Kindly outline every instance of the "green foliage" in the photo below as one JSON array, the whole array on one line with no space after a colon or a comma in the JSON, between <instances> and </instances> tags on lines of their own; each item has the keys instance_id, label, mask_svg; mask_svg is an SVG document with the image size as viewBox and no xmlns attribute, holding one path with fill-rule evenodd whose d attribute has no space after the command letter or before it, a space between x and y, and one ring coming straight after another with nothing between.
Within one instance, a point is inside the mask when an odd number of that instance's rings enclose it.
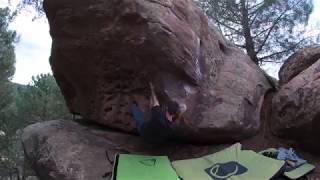
<instances>
[{"instance_id":1,"label":"green foliage","mask_svg":"<svg viewBox=\"0 0 320 180\"><path fill-rule=\"evenodd\" d=\"M218 27L227 38L238 46L245 49L250 57L257 63L266 62L281 62L290 54L310 42L302 35L305 31L305 26L312 11L313 7L311 0L195 0L197 4L201 7L208 16Z\"/></svg>"},{"instance_id":2,"label":"green foliage","mask_svg":"<svg viewBox=\"0 0 320 180\"><path fill-rule=\"evenodd\" d=\"M0 115L4 110L5 112L6 107L10 105L12 101L11 90L10 82L7 80L3 80L1 81L0 79ZM1 128L1 124L0 126Z\"/></svg>"},{"instance_id":3,"label":"green foliage","mask_svg":"<svg viewBox=\"0 0 320 180\"><path fill-rule=\"evenodd\" d=\"M43 0L20 0L20 2L17 9L18 11L19 12L28 6L30 6L34 8L37 13L38 13L36 17L33 18L36 19L44 15L43 4Z\"/></svg>"},{"instance_id":4,"label":"green foliage","mask_svg":"<svg viewBox=\"0 0 320 180\"><path fill-rule=\"evenodd\" d=\"M15 62L14 43L16 40L16 32L8 29L9 24L11 21L14 15L10 13L9 8L0 8L0 170L6 169L12 167L15 163L9 158L3 158L9 156L8 146L11 143L10 138L10 133L6 133L11 130L12 126L11 122L11 117L13 110L12 105L13 107L12 87L9 81L12 77L15 70L14 66Z\"/></svg>"},{"instance_id":5,"label":"green foliage","mask_svg":"<svg viewBox=\"0 0 320 180\"><path fill-rule=\"evenodd\" d=\"M15 70L14 66L15 62L14 43L16 39L16 32L8 29L9 24L13 17L13 16L8 8L4 8L4 9L0 8L0 81L2 81L10 79L13 75Z\"/></svg>"},{"instance_id":6,"label":"green foliage","mask_svg":"<svg viewBox=\"0 0 320 180\"><path fill-rule=\"evenodd\" d=\"M10 90L9 80L13 75L15 70L14 66L15 62L14 45L14 43L16 39L16 32L8 29L9 24L13 17L8 8L3 8L5 9L0 8L0 113L9 105L11 101L10 97L10 93L11 89Z\"/></svg>"},{"instance_id":7,"label":"green foliage","mask_svg":"<svg viewBox=\"0 0 320 180\"><path fill-rule=\"evenodd\" d=\"M17 173L17 167L23 166L23 151L20 142L21 130L28 125L33 123L62 118L71 118L71 114L69 113L59 88L57 85L55 80L51 74L41 74L33 77L31 83L28 85L10 84L12 92L12 103L4 109L0 116L0 138L0 171L5 170L12 173ZM1 157L4 158L1 162ZM1 172L0 174L0 180L1 178Z\"/></svg>"},{"instance_id":8,"label":"green foliage","mask_svg":"<svg viewBox=\"0 0 320 180\"><path fill-rule=\"evenodd\" d=\"M19 88L18 90L20 97L17 104L19 113L28 119L28 123L50 120L61 118L67 118L71 116L65 104L64 99L56 82L53 76L49 74L41 74L36 76L32 77L32 82L27 86L23 88Z\"/></svg>"},{"instance_id":9,"label":"green foliage","mask_svg":"<svg viewBox=\"0 0 320 180\"><path fill-rule=\"evenodd\" d=\"M9 23L11 21L12 17L8 8L2 9L0 7L0 128L1 132L0 141L0 152L6 152L11 141L10 140L8 132L12 129L11 123L12 107L13 102L12 95L12 87L9 79L13 76L15 68L14 67L15 60L14 47L14 42L16 38L16 33L8 29ZM10 163L6 163L4 164L10 165ZM2 157L0 153L0 158Z\"/></svg>"},{"instance_id":10,"label":"green foliage","mask_svg":"<svg viewBox=\"0 0 320 180\"><path fill-rule=\"evenodd\" d=\"M62 95L52 75L48 74L43 74L33 77L31 83L27 86L11 83L10 81L15 71L15 61L14 44L17 40L16 32L8 29L9 24L15 15L14 13L11 14L8 8L0 9L0 179L9 175L17 176L18 173L20 173L18 167L23 166L23 153L20 140L21 130L28 125L36 122L61 118L70 118L71 116L66 106Z\"/></svg>"}]
</instances>

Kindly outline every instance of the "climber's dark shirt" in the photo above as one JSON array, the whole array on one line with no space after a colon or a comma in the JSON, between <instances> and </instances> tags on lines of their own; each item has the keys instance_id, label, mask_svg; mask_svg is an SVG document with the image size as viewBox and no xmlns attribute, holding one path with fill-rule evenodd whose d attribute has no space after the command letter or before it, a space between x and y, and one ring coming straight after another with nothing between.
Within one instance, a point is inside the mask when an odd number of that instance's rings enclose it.
<instances>
[{"instance_id":1,"label":"climber's dark shirt","mask_svg":"<svg viewBox=\"0 0 320 180\"><path fill-rule=\"evenodd\" d=\"M159 106L153 106L151 110L151 117L150 121L144 122L141 128L141 132L140 133L143 138L149 142L158 143L164 142L172 136L173 132L173 130L177 127L176 123L172 122L169 121L166 117L164 108L162 108Z\"/></svg>"}]
</instances>

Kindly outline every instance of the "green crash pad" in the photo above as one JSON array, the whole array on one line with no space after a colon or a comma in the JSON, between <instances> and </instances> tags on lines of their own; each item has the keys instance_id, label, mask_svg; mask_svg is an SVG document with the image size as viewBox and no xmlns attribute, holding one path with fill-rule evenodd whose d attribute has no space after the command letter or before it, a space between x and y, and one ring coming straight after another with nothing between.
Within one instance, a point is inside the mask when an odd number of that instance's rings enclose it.
<instances>
[{"instance_id":1,"label":"green crash pad","mask_svg":"<svg viewBox=\"0 0 320 180\"><path fill-rule=\"evenodd\" d=\"M185 180L267 180L272 178L280 173L283 173L285 162L266 157L260 154L250 150L241 150L241 144L237 143L228 148L216 153L198 158L186 160L180 160L172 162L172 164L178 175Z\"/></svg>"},{"instance_id":2,"label":"green crash pad","mask_svg":"<svg viewBox=\"0 0 320 180\"><path fill-rule=\"evenodd\" d=\"M302 177L309 173L315 169L315 166L311 164L307 163L304 164L298 167L292 169L290 167L288 171L286 167L285 169L286 169L283 174L285 176L290 179L297 179ZM278 150L274 148L271 148L264 150L260 152L259 153L264 155L268 157L276 159L278 154Z\"/></svg>"},{"instance_id":3,"label":"green crash pad","mask_svg":"<svg viewBox=\"0 0 320 180\"><path fill-rule=\"evenodd\" d=\"M114 165L114 169L113 180L180 180L176 173L173 169L169 160L167 156L147 156L143 155L123 154L117 154L116 157L116 161Z\"/></svg>"},{"instance_id":4,"label":"green crash pad","mask_svg":"<svg viewBox=\"0 0 320 180\"><path fill-rule=\"evenodd\" d=\"M284 172L284 175L290 179L297 179L302 177L310 172L315 169L315 166L307 163L305 164L304 164L293 170L286 172Z\"/></svg>"}]
</instances>

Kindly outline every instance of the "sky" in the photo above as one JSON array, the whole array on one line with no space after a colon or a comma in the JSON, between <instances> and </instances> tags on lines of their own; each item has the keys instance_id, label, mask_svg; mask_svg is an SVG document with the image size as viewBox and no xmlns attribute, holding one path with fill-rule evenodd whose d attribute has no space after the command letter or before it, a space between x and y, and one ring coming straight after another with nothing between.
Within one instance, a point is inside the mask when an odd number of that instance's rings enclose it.
<instances>
[{"instance_id":1,"label":"sky","mask_svg":"<svg viewBox=\"0 0 320 180\"><path fill-rule=\"evenodd\" d=\"M310 16L307 28L307 36L314 36L320 34L320 0L313 0L314 8L312 13ZM283 64L275 63L269 63L261 67L270 75L278 79L278 72L280 69L282 65Z\"/></svg>"},{"instance_id":2,"label":"sky","mask_svg":"<svg viewBox=\"0 0 320 180\"><path fill-rule=\"evenodd\" d=\"M37 75L41 73L51 73L51 68L49 64L49 59L51 48L51 44L52 40L49 34L49 26L47 21L45 17L32 21L36 14L32 9L26 9L18 15L15 19L10 25L10 29L16 30L20 37L20 41L15 44L16 60L16 71L12 81L18 83L22 84L26 84L30 83L32 76ZM320 0L313 0L315 5L314 10L310 18L308 27L310 30L310 34L319 33L319 31L312 30L320 26ZM269 64L262 67L270 74L270 75L277 78L277 74L281 64ZM7 7L8 5L8 0L0 0L0 8ZM9 7L14 8L16 5L18 0L11 0Z\"/></svg>"},{"instance_id":3,"label":"sky","mask_svg":"<svg viewBox=\"0 0 320 180\"><path fill-rule=\"evenodd\" d=\"M51 73L51 68L49 64L49 58L51 50L51 44L52 40L49 34L49 26L46 17L42 17L38 19L33 21L36 14L33 9L29 8L22 11L14 20L10 25L9 28L16 31L20 38L19 42L15 44L16 62L16 71L12 81L17 83L24 84L29 84L31 81L31 77L43 73ZM8 0L0 0L0 8L8 6ZM11 0L11 6L8 7L14 8L17 4L15 0Z\"/></svg>"}]
</instances>

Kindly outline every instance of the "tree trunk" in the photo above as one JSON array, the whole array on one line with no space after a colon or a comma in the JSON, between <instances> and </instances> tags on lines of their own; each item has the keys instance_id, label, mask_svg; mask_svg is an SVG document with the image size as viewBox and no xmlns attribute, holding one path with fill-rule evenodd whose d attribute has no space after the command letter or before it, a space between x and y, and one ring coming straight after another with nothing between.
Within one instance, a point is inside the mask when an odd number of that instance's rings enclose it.
<instances>
[{"instance_id":1,"label":"tree trunk","mask_svg":"<svg viewBox=\"0 0 320 180\"><path fill-rule=\"evenodd\" d=\"M242 21L243 32L245 39L245 47L247 51L247 53L252 60L257 64L259 64L259 60L257 56L257 54L255 50L254 43L253 39L251 35L251 29L249 24L248 11L246 7L246 0L241 0L240 3L241 7Z\"/></svg>"}]
</instances>

